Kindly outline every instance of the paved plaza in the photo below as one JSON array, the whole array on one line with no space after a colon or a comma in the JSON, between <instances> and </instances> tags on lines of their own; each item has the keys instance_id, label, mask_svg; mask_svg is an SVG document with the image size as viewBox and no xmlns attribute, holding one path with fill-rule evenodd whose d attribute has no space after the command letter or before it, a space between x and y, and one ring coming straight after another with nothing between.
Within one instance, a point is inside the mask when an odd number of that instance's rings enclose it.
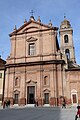
<instances>
[{"instance_id":1,"label":"paved plaza","mask_svg":"<svg viewBox=\"0 0 80 120\"><path fill-rule=\"evenodd\" d=\"M0 112L0 120L75 120L75 118L76 108L68 108L64 109L66 108L61 109L63 108L53 107L17 107L15 108L1 109Z\"/></svg>"}]
</instances>

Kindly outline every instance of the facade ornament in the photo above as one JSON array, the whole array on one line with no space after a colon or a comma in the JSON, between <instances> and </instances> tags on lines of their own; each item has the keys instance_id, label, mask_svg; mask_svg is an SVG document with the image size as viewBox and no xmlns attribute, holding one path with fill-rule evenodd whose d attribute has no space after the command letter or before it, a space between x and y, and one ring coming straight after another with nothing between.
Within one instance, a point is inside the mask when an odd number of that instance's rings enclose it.
<instances>
[{"instance_id":1,"label":"facade ornament","mask_svg":"<svg viewBox=\"0 0 80 120\"><path fill-rule=\"evenodd\" d=\"M33 15L32 17L31 15L30 20L34 20L33 21L35 20Z\"/></svg>"},{"instance_id":2,"label":"facade ornament","mask_svg":"<svg viewBox=\"0 0 80 120\"><path fill-rule=\"evenodd\" d=\"M24 24L28 23L27 22L26 18L24 21Z\"/></svg>"},{"instance_id":3,"label":"facade ornament","mask_svg":"<svg viewBox=\"0 0 80 120\"><path fill-rule=\"evenodd\" d=\"M14 27L14 31L18 30L17 29L16 24Z\"/></svg>"},{"instance_id":4,"label":"facade ornament","mask_svg":"<svg viewBox=\"0 0 80 120\"><path fill-rule=\"evenodd\" d=\"M52 27L52 23L51 20L49 20L49 24L48 25Z\"/></svg>"},{"instance_id":5,"label":"facade ornament","mask_svg":"<svg viewBox=\"0 0 80 120\"><path fill-rule=\"evenodd\" d=\"M38 20L36 21L41 22L40 17L41 16L38 16Z\"/></svg>"}]
</instances>

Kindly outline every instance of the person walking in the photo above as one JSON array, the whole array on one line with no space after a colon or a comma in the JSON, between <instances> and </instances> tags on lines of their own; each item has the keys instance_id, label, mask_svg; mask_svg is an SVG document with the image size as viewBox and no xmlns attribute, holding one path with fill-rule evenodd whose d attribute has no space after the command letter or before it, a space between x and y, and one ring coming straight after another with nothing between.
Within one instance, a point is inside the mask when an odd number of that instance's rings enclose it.
<instances>
[{"instance_id":1,"label":"person walking","mask_svg":"<svg viewBox=\"0 0 80 120\"><path fill-rule=\"evenodd\" d=\"M77 109L77 114L75 116L75 120L78 120L76 119L80 118L80 106L78 104Z\"/></svg>"},{"instance_id":2,"label":"person walking","mask_svg":"<svg viewBox=\"0 0 80 120\"><path fill-rule=\"evenodd\" d=\"M63 99L62 106L62 108L66 108L66 103L65 99Z\"/></svg>"},{"instance_id":3,"label":"person walking","mask_svg":"<svg viewBox=\"0 0 80 120\"><path fill-rule=\"evenodd\" d=\"M5 108L6 103L4 99L3 104L3 108Z\"/></svg>"}]
</instances>

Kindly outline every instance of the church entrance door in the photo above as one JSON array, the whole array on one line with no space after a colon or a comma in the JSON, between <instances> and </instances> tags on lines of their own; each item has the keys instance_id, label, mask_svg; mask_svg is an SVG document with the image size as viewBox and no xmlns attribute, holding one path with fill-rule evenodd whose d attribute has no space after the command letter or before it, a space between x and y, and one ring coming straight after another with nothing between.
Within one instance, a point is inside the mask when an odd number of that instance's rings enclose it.
<instances>
[{"instance_id":1,"label":"church entrance door","mask_svg":"<svg viewBox=\"0 0 80 120\"><path fill-rule=\"evenodd\" d=\"M35 102L35 86L28 86L27 89L27 103L30 104L34 104Z\"/></svg>"}]
</instances>

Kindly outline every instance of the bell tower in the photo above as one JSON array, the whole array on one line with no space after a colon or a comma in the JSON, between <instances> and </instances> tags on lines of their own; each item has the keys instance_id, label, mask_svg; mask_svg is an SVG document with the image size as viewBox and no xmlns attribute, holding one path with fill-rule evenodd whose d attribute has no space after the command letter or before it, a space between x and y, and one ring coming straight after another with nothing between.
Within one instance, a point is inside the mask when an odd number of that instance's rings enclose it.
<instances>
[{"instance_id":1,"label":"bell tower","mask_svg":"<svg viewBox=\"0 0 80 120\"><path fill-rule=\"evenodd\" d=\"M66 18L66 17L63 18L65 19L61 22L59 34L60 36L60 49L62 54L65 55L66 55L68 61L75 63L75 54L73 40L73 30L70 23Z\"/></svg>"}]
</instances>

